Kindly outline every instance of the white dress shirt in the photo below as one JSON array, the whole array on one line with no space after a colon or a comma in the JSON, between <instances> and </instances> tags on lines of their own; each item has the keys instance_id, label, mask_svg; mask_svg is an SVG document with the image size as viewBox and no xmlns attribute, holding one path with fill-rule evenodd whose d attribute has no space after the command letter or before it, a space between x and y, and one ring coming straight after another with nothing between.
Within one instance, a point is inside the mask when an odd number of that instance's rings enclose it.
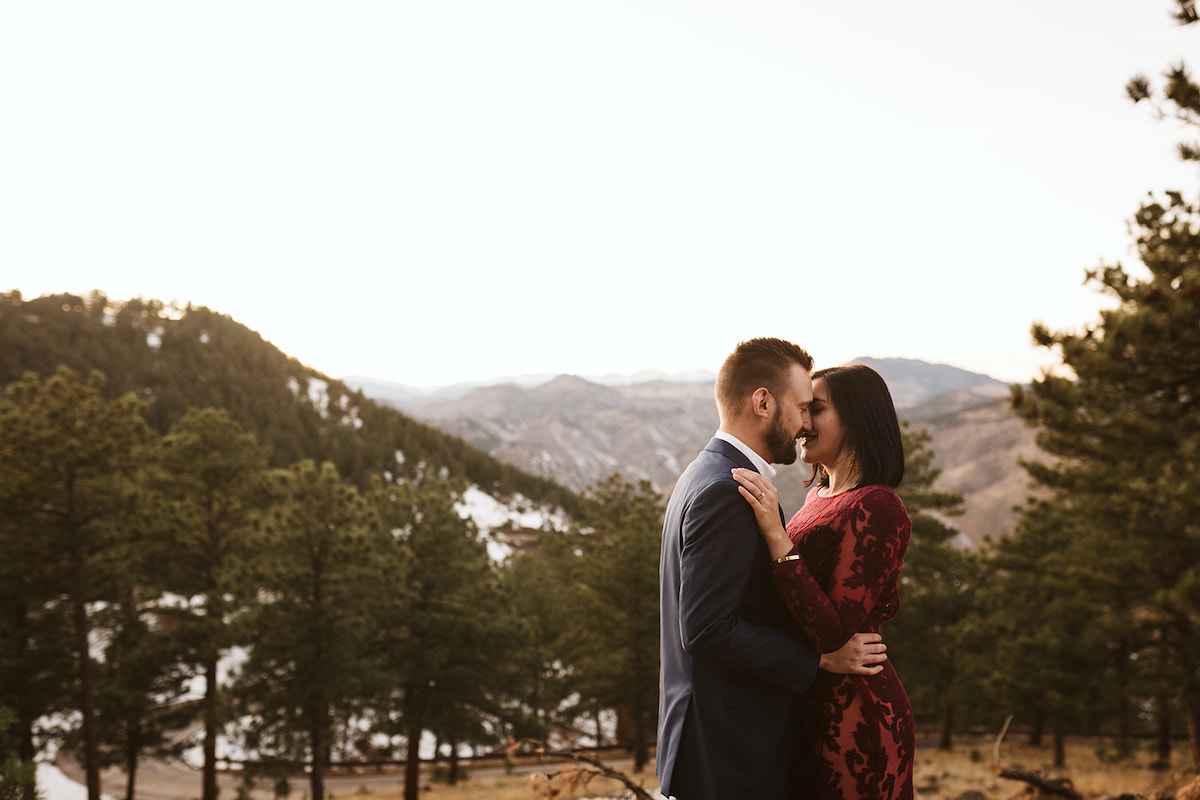
<instances>
[{"instance_id":1,"label":"white dress shirt","mask_svg":"<svg viewBox=\"0 0 1200 800\"><path fill-rule=\"evenodd\" d=\"M719 429L714 436L732 444L748 458L758 471L762 475L769 480L773 480L776 474L775 468L743 442L734 435Z\"/></svg>"}]
</instances>

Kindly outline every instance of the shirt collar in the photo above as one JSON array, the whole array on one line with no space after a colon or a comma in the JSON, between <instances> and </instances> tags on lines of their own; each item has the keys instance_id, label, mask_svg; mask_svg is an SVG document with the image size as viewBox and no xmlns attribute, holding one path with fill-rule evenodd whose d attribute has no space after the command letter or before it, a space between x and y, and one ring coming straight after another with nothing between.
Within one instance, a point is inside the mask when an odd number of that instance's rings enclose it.
<instances>
[{"instance_id":1,"label":"shirt collar","mask_svg":"<svg viewBox=\"0 0 1200 800\"><path fill-rule=\"evenodd\" d=\"M737 437L723 430L718 430L714 436L733 445L748 458L757 470L761 474L769 480L773 480L776 474L775 468Z\"/></svg>"}]
</instances>

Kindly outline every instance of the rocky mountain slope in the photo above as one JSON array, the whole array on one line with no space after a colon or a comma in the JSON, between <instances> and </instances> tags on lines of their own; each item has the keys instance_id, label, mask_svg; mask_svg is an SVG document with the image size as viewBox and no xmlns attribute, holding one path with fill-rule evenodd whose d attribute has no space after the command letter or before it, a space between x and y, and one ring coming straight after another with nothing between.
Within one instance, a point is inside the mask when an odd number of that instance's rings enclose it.
<instances>
[{"instance_id":1,"label":"rocky mountain slope","mask_svg":"<svg viewBox=\"0 0 1200 800\"><path fill-rule=\"evenodd\" d=\"M978 546L985 536L997 537L1011 531L1018 517L1014 507L1023 504L1030 491L1025 470L1020 467L1020 460L1033 460L1046 457L1035 445L1036 432L1010 411L1007 398L989 399L962 405L957 409L923 417L928 405L937 405L945 401L946 397L940 397L901 413L914 425L930 432L935 466L942 471L936 484L937 488L961 493L964 497L964 515L949 521L962 532L973 546Z\"/></svg>"},{"instance_id":2,"label":"rocky mountain slope","mask_svg":"<svg viewBox=\"0 0 1200 800\"><path fill-rule=\"evenodd\" d=\"M457 397L445 392L425 396L381 397L402 407L409 414L458 437L501 460L579 491L617 471L628 480L648 479L655 488L668 493L680 472L708 440L718 424L712 380L674 383L661 380L607 386L576 376L562 375L532 387L511 383L475 388ZM1037 457L1033 432L1007 409L1008 386L991 378L952 367L902 359L861 359L879 371L891 387L901 417L930 432L936 465L942 471L937 488L963 493L967 512L952 521L970 545L1011 530L1017 516L1012 507L1024 501L1027 489L1019 459ZM806 465L783 468L777 481L784 510L797 509L803 500ZM373 385L360 379L361 390L372 396Z\"/></svg>"}]
</instances>

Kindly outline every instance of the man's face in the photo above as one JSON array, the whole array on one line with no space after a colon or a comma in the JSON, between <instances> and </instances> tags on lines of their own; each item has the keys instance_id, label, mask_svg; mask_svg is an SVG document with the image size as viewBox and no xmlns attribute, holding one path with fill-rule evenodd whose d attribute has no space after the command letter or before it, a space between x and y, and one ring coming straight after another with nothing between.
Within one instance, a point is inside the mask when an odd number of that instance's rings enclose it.
<instances>
[{"instance_id":1,"label":"man's face","mask_svg":"<svg viewBox=\"0 0 1200 800\"><path fill-rule=\"evenodd\" d=\"M765 439L771 462L785 465L795 463L797 456L796 441L811 430L809 407L813 400L813 384L808 372L796 363L792 368L782 391L775 399L775 409L765 434Z\"/></svg>"}]
</instances>

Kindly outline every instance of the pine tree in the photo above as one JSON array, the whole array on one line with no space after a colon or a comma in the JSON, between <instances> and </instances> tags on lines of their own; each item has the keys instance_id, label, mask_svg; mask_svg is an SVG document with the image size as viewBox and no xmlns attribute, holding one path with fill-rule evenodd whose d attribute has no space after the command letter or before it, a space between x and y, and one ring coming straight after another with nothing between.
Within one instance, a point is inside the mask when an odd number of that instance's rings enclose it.
<instances>
[{"instance_id":1,"label":"pine tree","mask_svg":"<svg viewBox=\"0 0 1200 800\"><path fill-rule=\"evenodd\" d=\"M997 542L988 563L989 575L977 593L975 606L964 627L962 648L968 675L977 676L976 695L991 695L993 702L1007 713L1018 715L1031 725L1031 737L1037 745L1043 725L1050 724L1054 738L1054 765L1063 766L1066 731L1093 728L1099 719L1111 719L1114 677L1109 655L1112 632L1106 618L1112 575L1105 579L1103 565L1088 563L1087 540L1079 526L1080 519L1059 503L1043 499L1029 504L1013 533ZM1086 671L1078 669L1081 662L1090 665Z\"/></svg>"},{"instance_id":2,"label":"pine tree","mask_svg":"<svg viewBox=\"0 0 1200 800\"><path fill-rule=\"evenodd\" d=\"M1179 691L1187 712L1195 767L1200 770L1200 620L1195 613L1200 566L1200 472L1197 468L1200 451L1200 210L1173 192L1164 204L1149 201L1135 216L1135 238L1145 274L1136 277L1118 264L1088 272L1088 279L1117 301L1116 307L1102 312L1100 321L1080 333L1052 332L1035 325L1034 336L1041 345L1058 349L1073 377L1046 374L1026 391L1014 390L1014 408L1039 428L1038 446L1059 459L1053 464L1028 464L1029 473L1071 510L1084 543L1075 547L1080 556L1121 576L1120 597L1142 610L1142 620L1163 633L1157 643L1181 669Z\"/></svg>"},{"instance_id":3,"label":"pine tree","mask_svg":"<svg viewBox=\"0 0 1200 800\"><path fill-rule=\"evenodd\" d=\"M1164 719L1173 694L1185 708L1194 769L1200 772L1200 620L1195 611L1200 600L1200 526L1195 522L1200 501L1197 455L1200 450L1200 222L1200 209L1175 190L1139 207L1131 226L1141 267L1131 271L1116 263L1089 271L1086 279L1116 303L1080 332L1052 332L1042 325L1033 326L1034 341L1059 353L1063 366L1034 382L1028 391L1014 390L1013 407L1039 429L1038 445L1058 460L1026 467L1049 494L1077 540L1062 548L1077 560L1055 565L1060 573L1089 570L1109 588L1092 613L1108 625L1111 659L1118 688L1118 715L1125 718L1131 692L1156 703ZM1200 88L1180 63L1170 69L1160 98L1146 77L1137 75L1126 87L1132 100L1157 105L1159 112L1193 126L1200 123ZM1198 21L1194 0L1176 0L1176 21L1186 25ZM1183 160L1200 161L1200 146L1184 141L1178 149ZM1158 669L1133 671L1128 662L1138 656ZM1047 516L1036 503L1028 514Z\"/></svg>"},{"instance_id":4,"label":"pine tree","mask_svg":"<svg viewBox=\"0 0 1200 800\"><path fill-rule=\"evenodd\" d=\"M188 676L178 639L157 624L151 605L139 598L144 593L140 587L131 587L123 601L102 611L97 622L109 633L103 660L97 666L97 692L98 732L101 766L121 766L126 776L125 800L134 800L140 757L147 751L160 756L178 755L176 748L170 745L170 735L186 727L191 711L179 702L188 689Z\"/></svg>"},{"instance_id":5,"label":"pine tree","mask_svg":"<svg viewBox=\"0 0 1200 800\"><path fill-rule=\"evenodd\" d=\"M36 773L36 766L32 759L22 760L13 752L0 745L0 800L41 800L41 794L37 786ZM6 740L6 733L15 720L13 713L0 704L0 744Z\"/></svg>"},{"instance_id":6,"label":"pine tree","mask_svg":"<svg viewBox=\"0 0 1200 800\"><path fill-rule=\"evenodd\" d=\"M450 744L452 757L456 745L498 739L498 731L488 732L484 723L496 724L504 709L503 691L512 683L507 671L497 667L512 658L513 622L500 587L498 571L473 523L457 509L462 489L454 482L428 477L416 485L406 483L388 488L381 501L389 526L412 561L405 593L391 609L392 621L383 626L397 632L385 645L387 668L396 687L380 730L388 734L401 733L406 739L405 799L416 800L419 788L420 744L425 733Z\"/></svg>"},{"instance_id":7,"label":"pine tree","mask_svg":"<svg viewBox=\"0 0 1200 800\"><path fill-rule=\"evenodd\" d=\"M258 575L260 600L250 621L253 644L237 682L243 713L252 719L244 734L248 748L262 756L309 762L311 800L323 800L325 775L338 732L339 710L355 707L369 695L376 658L371 647L374 624L373 597L386 590L379 560L383 533L361 493L342 481L333 465L305 461L272 476L277 501L265 525L267 541Z\"/></svg>"},{"instance_id":8,"label":"pine tree","mask_svg":"<svg viewBox=\"0 0 1200 800\"><path fill-rule=\"evenodd\" d=\"M889 650L889 658L894 661L917 715L935 715L941 722L939 749L950 750L954 725L955 691L959 677L957 627L971 605L971 597L977 582L975 557L956 543L957 532L949 525L949 519L961 512L963 499L960 494L933 490L933 485L941 472L932 466L934 454L929 445L931 437L925 430L915 430L906 424L902 429L906 463L904 479L898 491L911 518L912 532L901 575L901 611L883 630Z\"/></svg>"},{"instance_id":9,"label":"pine tree","mask_svg":"<svg viewBox=\"0 0 1200 800\"><path fill-rule=\"evenodd\" d=\"M575 621L564 637L564 654L571 667L572 684L584 700L597 709L612 709L618 711L619 738L634 751L634 771L641 771L649 761L649 748L657 714L659 659L659 606L658 563L664 510L661 497L645 479L634 486L614 474L591 489L585 498L574 543L578 553L570 572L574 591L570 607Z\"/></svg>"},{"instance_id":10,"label":"pine tree","mask_svg":"<svg viewBox=\"0 0 1200 800\"><path fill-rule=\"evenodd\" d=\"M86 384L76 373L64 367L44 382L31 374L10 388L0 408L0 502L9 518L22 520L20 533L39 533L38 541L24 544L47 565L49 586L68 600L73 638L72 649L78 668L78 710L81 716L82 749L89 800L101 800L96 705L95 665L91 639L94 603L118 601L129 572L118 558L130 533L131 510L138 504L137 477L150 434L144 420L142 403L129 394L106 404L99 395L104 379L96 372Z\"/></svg>"},{"instance_id":11,"label":"pine tree","mask_svg":"<svg viewBox=\"0 0 1200 800\"><path fill-rule=\"evenodd\" d=\"M518 622L519 645L513 661L513 696L518 699L508 716L511 720L510 739L546 740L553 729L568 729L573 721L561 713L562 704L575 692L570 672L563 660L563 638L579 623L570 603L574 586L572 577L576 555L571 534L557 530L543 530L533 548L515 555L507 564L503 575L512 612Z\"/></svg>"},{"instance_id":12,"label":"pine tree","mask_svg":"<svg viewBox=\"0 0 1200 800\"><path fill-rule=\"evenodd\" d=\"M57 562L47 559L37 518L25 508L8 502L12 497L4 487L0 489L0 537L0 652L0 706L7 706L13 714L12 723L0 738L6 745L0 752L11 750L21 761L32 762L37 755L34 728L39 719L64 712L75 705L76 666L71 656L73 649L70 607L59 597L55 576ZM6 459L11 452L0 439L0 459ZM0 417L13 409L0 399ZM6 420L0 426L11 431ZM6 468L0 464L0 475Z\"/></svg>"},{"instance_id":13,"label":"pine tree","mask_svg":"<svg viewBox=\"0 0 1200 800\"><path fill-rule=\"evenodd\" d=\"M223 687L218 684L219 663L232 647L245 643L236 623L251 601L253 590L250 565L261 546L256 532L268 499L263 484L266 473L266 456L255 440L221 409L190 409L162 439L155 482L161 502L160 521L165 533L152 552L162 566L155 582L159 589L187 599L186 605L161 604L159 614L171 620L171 629L205 683L201 709L203 728L202 799L217 800L217 740L224 717Z\"/></svg>"}]
</instances>

